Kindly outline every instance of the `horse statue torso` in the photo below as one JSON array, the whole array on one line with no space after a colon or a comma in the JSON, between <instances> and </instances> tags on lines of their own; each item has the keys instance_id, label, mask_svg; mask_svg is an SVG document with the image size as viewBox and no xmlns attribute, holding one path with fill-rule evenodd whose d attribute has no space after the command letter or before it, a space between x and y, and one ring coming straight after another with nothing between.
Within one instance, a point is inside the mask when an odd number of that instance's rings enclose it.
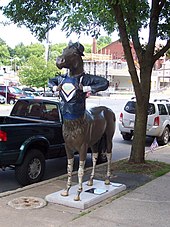
<instances>
[{"instance_id":1,"label":"horse statue torso","mask_svg":"<svg viewBox=\"0 0 170 227\"><path fill-rule=\"evenodd\" d=\"M71 144L74 144L74 150L72 151L79 152L79 150L75 148L75 143L79 149L79 145L83 143L87 143L89 147L90 147L95 144L100 140L106 129L108 119L105 118L105 111L106 111L110 110L106 107L102 106L98 107L94 107L92 108L88 111L86 110L83 116L74 120L70 121L71 120L65 120L63 127L63 132L64 140L68 142L70 147L72 147Z\"/></svg>"}]
</instances>

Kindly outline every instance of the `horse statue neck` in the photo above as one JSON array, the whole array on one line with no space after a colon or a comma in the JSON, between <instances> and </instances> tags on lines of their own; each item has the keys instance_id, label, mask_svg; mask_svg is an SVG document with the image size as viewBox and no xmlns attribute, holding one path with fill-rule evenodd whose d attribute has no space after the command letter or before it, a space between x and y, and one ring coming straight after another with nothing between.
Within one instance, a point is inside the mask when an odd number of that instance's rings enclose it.
<instances>
[{"instance_id":1,"label":"horse statue neck","mask_svg":"<svg viewBox=\"0 0 170 227\"><path fill-rule=\"evenodd\" d=\"M84 72L83 63L84 62L80 62L76 65L78 66L74 66L71 68L69 68L69 73L70 77L76 77L80 75Z\"/></svg>"}]
</instances>

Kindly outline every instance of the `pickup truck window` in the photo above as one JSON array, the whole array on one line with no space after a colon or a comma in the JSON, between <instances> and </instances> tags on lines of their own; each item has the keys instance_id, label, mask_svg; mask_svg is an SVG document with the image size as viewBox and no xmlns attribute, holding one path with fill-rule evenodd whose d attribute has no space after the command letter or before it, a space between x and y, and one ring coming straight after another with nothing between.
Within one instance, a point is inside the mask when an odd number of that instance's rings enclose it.
<instances>
[{"instance_id":1,"label":"pickup truck window","mask_svg":"<svg viewBox=\"0 0 170 227\"><path fill-rule=\"evenodd\" d=\"M61 122L61 118L59 108L57 104L42 102L29 102L26 100L24 100L20 101L16 103L11 113L11 116L18 116L32 118L42 120L54 121L58 121Z\"/></svg>"},{"instance_id":2,"label":"pickup truck window","mask_svg":"<svg viewBox=\"0 0 170 227\"><path fill-rule=\"evenodd\" d=\"M41 118L41 107L39 103L34 103L29 106L29 110L27 114L27 116Z\"/></svg>"},{"instance_id":3,"label":"pickup truck window","mask_svg":"<svg viewBox=\"0 0 170 227\"><path fill-rule=\"evenodd\" d=\"M59 113L58 106L54 104L44 103L43 106L43 117L41 117L45 120L54 121L60 121L60 117Z\"/></svg>"},{"instance_id":4,"label":"pickup truck window","mask_svg":"<svg viewBox=\"0 0 170 227\"><path fill-rule=\"evenodd\" d=\"M13 108L11 114L11 116L17 116L26 117L27 114L29 109L29 102L25 100L23 100L21 101L16 103Z\"/></svg>"}]
</instances>

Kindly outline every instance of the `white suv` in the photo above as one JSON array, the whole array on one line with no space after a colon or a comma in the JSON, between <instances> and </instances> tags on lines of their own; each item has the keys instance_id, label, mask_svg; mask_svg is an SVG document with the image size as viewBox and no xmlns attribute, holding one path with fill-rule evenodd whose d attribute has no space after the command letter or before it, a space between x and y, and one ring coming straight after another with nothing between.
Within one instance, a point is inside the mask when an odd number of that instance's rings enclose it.
<instances>
[{"instance_id":1,"label":"white suv","mask_svg":"<svg viewBox=\"0 0 170 227\"><path fill-rule=\"evenodd\" d=\"M168 143L170 138L170 101L167 99L155 99L152 101L150 101L148 109L148 116L147 127L146 136L156 137L159 145L164 145ZM133 97L132 99L127 102L122 113L120 114L119 125L119 129L121 133L124 140L131 140L132 137L134 132L135 112L136 99Z\"/></svg>"}]
</instances>

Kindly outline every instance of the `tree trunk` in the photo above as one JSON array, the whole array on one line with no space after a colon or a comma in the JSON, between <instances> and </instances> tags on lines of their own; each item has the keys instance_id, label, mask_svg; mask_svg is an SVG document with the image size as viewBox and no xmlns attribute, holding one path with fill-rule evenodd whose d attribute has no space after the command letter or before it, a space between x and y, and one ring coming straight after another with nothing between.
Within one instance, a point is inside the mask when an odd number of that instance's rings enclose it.
<instances>
[{"instance_id":1,"label":"tree trunk","mask_svg":"<svg viewBox=\"0 0 170 227\"><path fill-rule=\"evenodd\" d=\"M130 157L129 162L138 163L144 163L145 161L145 147L146 129L147 116L146 113L146 102L141 102L143 103L137 104L136 109L136 115L135 122L134 135L131 149L131 153Z\"/></svg>"},{"instance_id":2,"label":"tree trunk","mask_svg":"<svg viewBox=\"0 0 170 227\"><path fill-rule=\"evenodd\" d=\"M140 70L141 86L141 90L142 94L138 93L138 91L135 92L137 101L136 104L136 112L135 121L134 134L131 151L129 162L138 163L144 163L145 161L145 144L146 140L147 120L147 113L150 95L151 72L152 67L150 66L146 66L146 65Z\"/></svg>"}]
</instances>

